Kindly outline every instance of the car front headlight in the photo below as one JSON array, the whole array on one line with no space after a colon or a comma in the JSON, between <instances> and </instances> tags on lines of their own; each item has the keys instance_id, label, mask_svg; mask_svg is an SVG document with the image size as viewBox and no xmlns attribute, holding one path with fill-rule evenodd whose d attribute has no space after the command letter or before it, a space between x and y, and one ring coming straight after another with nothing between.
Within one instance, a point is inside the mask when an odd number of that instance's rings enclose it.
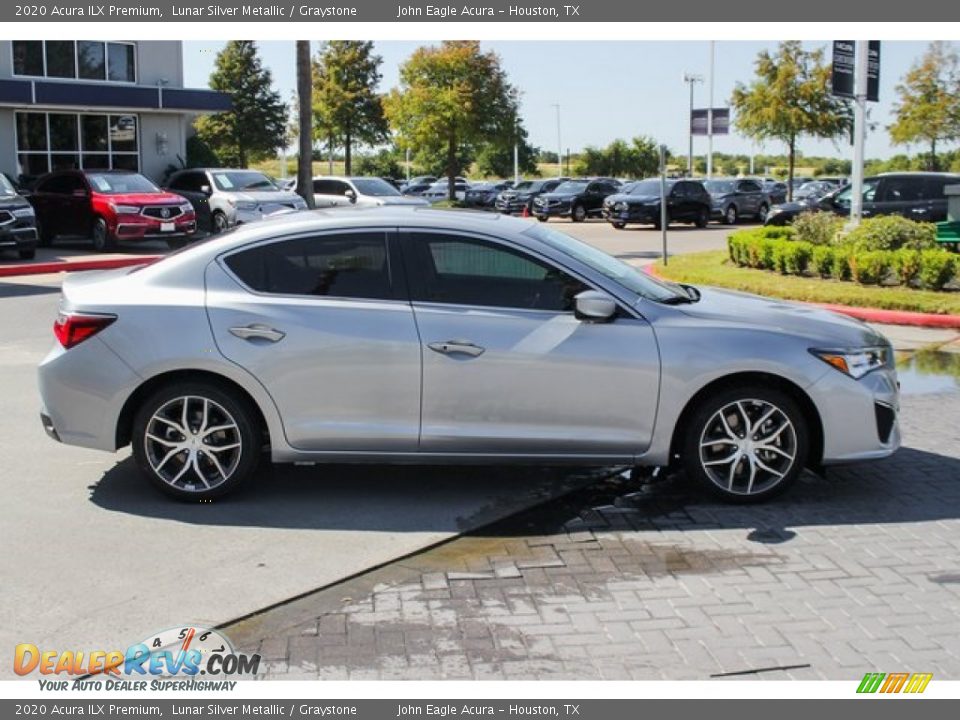
<instances>
[{"instance_id":1,"label":"car front headlight","mask_svg":"<svg viewBox=\"0 0 960 720\"><path fill-rule=\"evenodd\" d=\"M16 217L21 218L30 217L34 217L35 213L32 206L27 206L29 207L20 208L12 210L12 214Z\"/></svg>"},{"instance_id":2,"label":"car front headlight","mask_svg":"<svg viewBox=\"0 0 960 720\"><path fill-rule=\"evenodd\" d=\"M871 372L884 367L894 368L894 357L890 346L875 346L869 347L840 350L833 350L811 349L811 353L831 366L855 379L859 379Z\"/></svg>"},{"instance_id":3,"label":"car front headlight","mask_svg":"<svg viewBox=\"0 0 960 720\"><path fill-rule=\"evenodd\" d=\"M111 204L112 208L116 214L139 214L141 210L140 206L115 204Z\"/></svg>"},{"instance_id":4,"label":"car front headlight","mask_svg":"<svg viewBox=\"0 0 960 720\"><path fill-rule=\"evenodd\" d=\"M193 212L193 206L189 203L184 203L179 206L181 213L185 214Z\"/></svg>"}]
</instances>

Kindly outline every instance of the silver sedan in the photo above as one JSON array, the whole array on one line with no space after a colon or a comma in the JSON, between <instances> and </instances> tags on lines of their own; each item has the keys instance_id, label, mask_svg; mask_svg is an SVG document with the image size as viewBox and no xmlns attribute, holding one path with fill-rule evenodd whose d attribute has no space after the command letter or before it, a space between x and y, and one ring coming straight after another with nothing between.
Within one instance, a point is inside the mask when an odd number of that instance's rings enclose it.
<instances>
[{"instance_id":1,"label":"silver sedan","mask_svg":"<svg viewBox=\"0 0 960 720\"><path fill-rule=\"evenodd\" d=\"M899 447L898 386L890 343L865 324L818 309L733 292L662 283L575 239L542 225L498 215L402 208L299 213L244 227L181 251L143 269L72 274L64 282L54 346L39 368L43 427L60 442L113 452L131 443L137 464L156 486L177 498L198 500L223 495L250 479L264 456L278 463L379 462L622 464L677 469L722 499L762 500L785 490L806 467L886 457Z\"/></svg>"}]
</instances>

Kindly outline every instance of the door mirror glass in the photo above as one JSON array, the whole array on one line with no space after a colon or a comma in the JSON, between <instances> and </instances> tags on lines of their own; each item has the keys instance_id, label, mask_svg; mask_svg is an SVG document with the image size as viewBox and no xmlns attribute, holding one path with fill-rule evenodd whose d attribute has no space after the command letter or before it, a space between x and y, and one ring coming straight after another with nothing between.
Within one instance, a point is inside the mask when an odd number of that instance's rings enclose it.
<instances>
[{"instance_id":1,"label":"door mirror glass","mask_svg":"<svg viewBox=\"0 0 960 720\"><path fill-rule=\"evenodd\" d=\"M607 294L592 290L586 290L575 296L575 314L578 319L590 322L606 322L612 319L617 309L615 301Z\"/></svg>"},{"instance_id":2,"label":"door mirror glass","mask_svg":"<svg viewBox=\"0 0 960 720\"><path fill-rule=\"evenodd\" d=\"M200 186L200 192L205 195L209 195L208 196L212 194L212 189L210 185L205 184Z\"/></svg>"}]
</instances>

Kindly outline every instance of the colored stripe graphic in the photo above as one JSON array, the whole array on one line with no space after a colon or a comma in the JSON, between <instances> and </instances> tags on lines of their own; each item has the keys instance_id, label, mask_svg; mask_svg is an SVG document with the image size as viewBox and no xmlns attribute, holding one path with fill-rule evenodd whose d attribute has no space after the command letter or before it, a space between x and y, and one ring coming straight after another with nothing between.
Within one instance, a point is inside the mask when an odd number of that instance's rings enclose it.
<instances>
[{"instance_id":1,"label":"colored stripe graphic","mask_svg":"<svg viewBox=\"0 0 960 720\"><path fill-rule=\"evenodd\" d=\"M907 693L916 694L923 693L932 678L932 673L901 673L866 673L857 689L856 693L869 694L880 692L886 694Z\"/></svg>"}]
</instances>

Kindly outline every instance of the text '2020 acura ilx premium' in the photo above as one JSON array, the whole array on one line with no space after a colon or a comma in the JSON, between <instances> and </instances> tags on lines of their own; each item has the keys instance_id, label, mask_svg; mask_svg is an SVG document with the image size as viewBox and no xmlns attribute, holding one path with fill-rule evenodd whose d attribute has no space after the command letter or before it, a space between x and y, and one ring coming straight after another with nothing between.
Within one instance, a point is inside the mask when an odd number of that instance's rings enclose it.
<instances>
[{"instance_id":1,"label":"text '2020 acura ilx premium'","mask_svg":"<svg viewBox=\"0 0 960 720\"><path fill-rule=\"evenodd\" d=\"M865 324L821 310L732 292L662 283L583 243L536 223L504 216L406 207L293 214L233 230L141 269L69 275L63 286L54 347L38 369L46 432L65 443L112 451L131 443L138 466L159 487L178 498L203 499L228 493L252 476L264 453L276 462L485 462L675 467L720 497L736 500L766 499L788 487L805 467L889 456L899 446L897 381L890 344Z\"/></svg>"}]
</instances>

